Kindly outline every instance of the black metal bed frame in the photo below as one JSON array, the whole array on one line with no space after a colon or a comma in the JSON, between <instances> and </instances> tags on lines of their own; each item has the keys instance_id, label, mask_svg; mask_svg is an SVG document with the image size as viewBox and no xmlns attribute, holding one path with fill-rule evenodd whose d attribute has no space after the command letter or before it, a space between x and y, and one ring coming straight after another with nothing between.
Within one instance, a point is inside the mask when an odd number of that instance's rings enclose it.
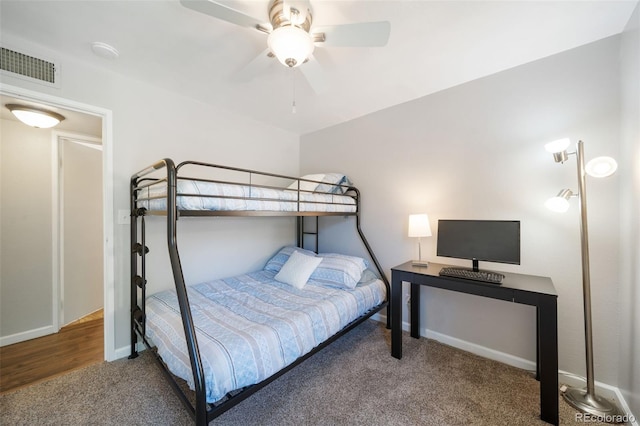
<instances>
[{"instance_id":1,"label":"black metal bed frame","mask_svg":"<svg viewBox=\"0 0 640 426\"><path fill-rule=\"evenodd\" d=\"M387 329L391 317L388 303L390 292L389 281L365 237L360 227L360 194L358 188L343 186L356 202L355 212L316 212L300 211L300 205L292 212L268 211L198 211L177 209L177 196L201 196L197 194L179 194L177 190L178 172L184 166L191 165L243 173L247 175L249 186L283 189L279 187L252 184L253 176L298 180L297 199L300 204L300 193L307 192L300 189L300 182L306 179L193 161L183 162L177 165L170 159L166 158L131 176L130 188L131 223L130 227L131 249L131 350L130 360L138 356L137 345L139 336L146 347L154 353L157 362L172 387L193 417L197 425L205 425L325 347L384 308L387 307ZM386 287L386 300L349 324L339 332L277 373L258 383L233 392L214 404L207 403L203 369L177 245L177 219L182 216L296 216L297 246L303 247L305 234L314 234L317 253L319 231L318 216L355 216L357 232ZM166 215L168 251L194 379L195 402L188 396L165 364L152 343L147 339L145 325L146 273L146 254L150 251L146 245L145 220L146 215ZM160 197L139 198L139 191L155 184L166 184L166 211L153 211L138 207L138 202ZM315 232L305 232L304 218L310 216L316 217ZM180 176L186 179L242 185L247 183L229 182ZM166 176L159 178L146 176L166 168ZM271 199L251 198L251 200L276 201ZM239 198L228 196L212 196L218 198Z\"/></svg>"}]
</instances>

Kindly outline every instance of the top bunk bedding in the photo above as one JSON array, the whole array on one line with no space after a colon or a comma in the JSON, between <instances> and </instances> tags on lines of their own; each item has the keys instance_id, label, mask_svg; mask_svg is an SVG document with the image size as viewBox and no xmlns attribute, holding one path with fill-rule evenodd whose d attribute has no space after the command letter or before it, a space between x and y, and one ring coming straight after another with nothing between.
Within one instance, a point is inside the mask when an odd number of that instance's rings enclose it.
<instances>
[{"instance_id":1,"label":"top bunk bedding","mask_svg":"<svg viewBox=\"0 0 640 426\"><path fill-rule=\"evenodd\" d=\"M261 212L294 215L298 213L308 214L317 212L323 214L353 214L358 212L358 192L344 174L334 173L310 174L298 178L232 167L196 162L184 162L175 167L170 160L166 159L132 176L132 191L136 208L142 208L155 214L166 214L169 201L173 202L174 196L177 210L182 214L201 215L237 215L243 212ZM157 177L157 173L161 173L166 168L166 177ZM185 174L183 167L189 167L189 175Z\"/></svg>"},{"instance_id":2,"label":"top bunk bedding","mask_svg":"<svg viewBox=\"0 0 640 426\"><path fill-rule=\"evenodd\" d=\"M188 292L206 384L206 401L212 404L231 392L262 381L298 359L363 315L384 303L386 299L386 286L367 267L363 259L334 254L317 255L323 259L302 287L280 281L289 259L301 253L308 260L316 254L299 248L285 247L268 262L263 270L235 277L189 286ZM171 372L187 381L192 390L194 385L177 298L173 289L149 296L146 306L147 334L155 344L159 354Z\"/></svg>"},{"instance_id":3,"label":"top bunk bedding","mask_svg":"<svg viewBox=\"0 0 640 426\"><path fill-rule=\"evenodd\" d=\"M177 183L177 206L179 210L194 211L266 211L289 212L345 212L350 213L356 211L356 202L353 196L321 192L308 192L291 189L282 189L231 183L223 183L185 179L179 179ZM137 207L143 207L151 211L166 211L167 199L166 184L154 184L139 191Z\"/></svg>"}]
</instances>

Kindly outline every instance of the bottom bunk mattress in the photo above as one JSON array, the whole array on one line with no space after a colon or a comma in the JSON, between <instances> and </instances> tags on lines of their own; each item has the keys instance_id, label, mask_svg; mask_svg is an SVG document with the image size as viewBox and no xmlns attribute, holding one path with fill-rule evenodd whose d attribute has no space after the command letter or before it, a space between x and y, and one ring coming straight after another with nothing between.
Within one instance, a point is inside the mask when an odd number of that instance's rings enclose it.
<instances>
[{"instance_id":1,"label":"bottom bunk mattress","mask_svg":"<svg viewBox=\"0 0 640 426\"><path fill-rule=\"evenodd\" d=\"M338 332L351 322L386 300L385 284L371 274L363 274L363 279L352 289L332 288L310 280L301 290L275 280L276 271L263 270L241 276L188 286L188 292L205 378L207 403L216 402L230 392L262 381L293 362ZM168 368L173 374L185 380L193 390L194 385L177 298L174 289L148 296L146 304L146 330Z\"/></svg>"}]
</instances>

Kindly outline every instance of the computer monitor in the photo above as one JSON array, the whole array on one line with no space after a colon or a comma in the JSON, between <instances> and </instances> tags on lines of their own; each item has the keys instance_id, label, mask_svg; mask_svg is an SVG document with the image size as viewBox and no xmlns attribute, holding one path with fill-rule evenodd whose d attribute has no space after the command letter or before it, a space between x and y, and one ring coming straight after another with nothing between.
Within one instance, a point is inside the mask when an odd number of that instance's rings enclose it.
<instances>
[{"instance_id":1,"label":"computer monitor","mask_svg":"<svg viewBox=\"0 0 640 426\"><path fill-rule=\"evenodd\" d=\"M473 260L473 270L478 271L478 261L486 261L510 264L520 264L520 221L490 220L441 220L438 223L437 248L437 256L465 259Z\"/></svg>"}]
</instances>

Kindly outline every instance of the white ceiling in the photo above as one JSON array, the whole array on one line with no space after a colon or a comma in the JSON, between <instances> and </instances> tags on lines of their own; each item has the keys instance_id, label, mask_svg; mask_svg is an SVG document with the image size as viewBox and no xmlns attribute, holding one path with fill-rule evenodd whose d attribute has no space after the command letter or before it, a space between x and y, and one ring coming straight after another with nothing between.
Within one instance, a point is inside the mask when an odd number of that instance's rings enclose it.
<instances>
[{"instance_id":1,"label":"white ceiling","mask_svg":"<svg viewBox=\"0 0 640 426\"><path fill-rule=\"evenodd\" d=\"M315 94L301 74L285 68L274 59L265 61L262 73L248 83L234 78L240 70L266 48L266 34L230 24L185 8L177 0L167 1L22 1L0 0L0 24L2 33L27 40L133 77L242 114L298 134L311 132L463 83L619 33L624 29L638 1L479 1L347 1L313 0L314 26L384 20L391 22L391 35L387 46L380 48L316 48L315 56L322 65L329 84L327 91ZM223 3L267 22L267 0L237 0ZM91 53L90 42L106 42L119 50L121 56L113 62ZM291 112L294 77L297 113Z\"/></svg>"}]
</instances>

